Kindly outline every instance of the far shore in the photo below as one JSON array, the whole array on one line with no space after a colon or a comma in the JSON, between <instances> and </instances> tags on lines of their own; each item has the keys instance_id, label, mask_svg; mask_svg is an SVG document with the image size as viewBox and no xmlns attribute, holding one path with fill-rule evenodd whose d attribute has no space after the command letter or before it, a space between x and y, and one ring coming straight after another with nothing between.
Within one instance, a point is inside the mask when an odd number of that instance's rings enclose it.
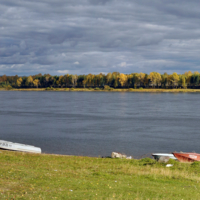
<instances>
[{"instance_id":1,"label":"far shore","mask_svg":"<svg viewBox=\"0 0 200 200\"><path fill-rule=\"evenodd\" d=\"M115 89L113 88L109 90L102 89L88 88L22 88L16 89L18 88L13 88L8 90L4 88L0 88L0 91L58 91L75 92L140 92L159 93L165 93L163 92L172 93L183 93L181 92L188 93L193 93L200 92L200 89L161 89L163 88L159 89L148 88L142 89L144 88L135 89L131 88L127 89Z\"/></svg>"}]
</instances>

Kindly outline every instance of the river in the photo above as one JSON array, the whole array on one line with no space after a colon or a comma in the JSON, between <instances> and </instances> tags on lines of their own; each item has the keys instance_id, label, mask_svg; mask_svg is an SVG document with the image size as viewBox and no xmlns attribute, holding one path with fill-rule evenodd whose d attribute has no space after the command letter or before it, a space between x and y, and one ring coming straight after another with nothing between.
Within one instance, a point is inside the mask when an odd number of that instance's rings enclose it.
<instances>
[{"instance_id":1,"label":"river","mask_svg":"<svg viewBox=\"0 0 200 200\"><path fill-rule=\"evenodd\" d=\"M187 152L191 151L200 152L200 109L199 105L200 93L145 93L123 92L71 92L49 91L0 91L0 123L1 135L0 139L15 142L33 145L41 148L43 153L88 156L110 156L112 151L115 151L131 155L136 158L153 153L166 153L174 151L183 151Z\"/></svg>"}]
</instances>

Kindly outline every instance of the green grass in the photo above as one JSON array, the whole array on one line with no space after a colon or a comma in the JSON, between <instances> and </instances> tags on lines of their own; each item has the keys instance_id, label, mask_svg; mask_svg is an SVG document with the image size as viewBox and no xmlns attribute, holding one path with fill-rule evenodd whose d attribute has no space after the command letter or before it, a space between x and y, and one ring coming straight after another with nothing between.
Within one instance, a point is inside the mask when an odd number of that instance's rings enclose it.
<instances>
[{"instance_id":1,"label":"green grass","mask_svg":"<svg viewBox=\"0 0 200 200\"><path fill-rule=\"evenodd\" d=\"M199 199L200 195L200 167L199 163L189 164L170 161L175 165L170 168L166 168L165 164L158 163L149 159L135 160L98 158L71 156L66 156L29 154L16 152L0 151L0 199L87 199L171 199Z\"/></svg>"}]
</instances>

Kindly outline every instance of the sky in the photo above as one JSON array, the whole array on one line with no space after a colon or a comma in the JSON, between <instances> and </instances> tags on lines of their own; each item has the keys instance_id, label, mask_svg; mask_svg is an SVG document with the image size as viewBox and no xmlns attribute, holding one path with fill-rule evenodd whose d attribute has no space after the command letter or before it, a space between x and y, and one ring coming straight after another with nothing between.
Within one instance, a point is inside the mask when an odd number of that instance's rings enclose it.
<instances>
[{"instance_id":1,"label":"sky","mask_svg":"<svg viewBox=\"0 0 200 200\"><path fill-rule=\"evenodd\" d=\"M74 74L93 74L113 72L128 73L140 72L149 73L153 71L161 73L174 73L172 72L183 73L186 71L200 71L200 0L124 0L32 0L0 0L0 75L34 75L39 73L55 75Z\"/></svg>"}]
</instances>

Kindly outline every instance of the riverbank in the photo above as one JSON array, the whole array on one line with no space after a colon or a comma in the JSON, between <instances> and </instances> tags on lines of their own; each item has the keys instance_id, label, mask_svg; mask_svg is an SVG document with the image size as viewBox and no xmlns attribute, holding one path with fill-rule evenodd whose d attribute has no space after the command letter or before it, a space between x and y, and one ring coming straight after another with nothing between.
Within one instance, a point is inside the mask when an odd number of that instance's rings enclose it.
<instances>
[{"instance_id":1,"label":"riverbank","mask_svg":"<svg viewBox=\"0 0 200 200\"><path fill-rule=\"evenodd\" d=\"M142 88L136 89L131 88L127 89L116 89L112 88L108 90L104 89L96 88L19 88L21 89L12 88L11 90L10 88L9 91L56 91L77 92L138 92L159 93L196 93L200 92L200 89L151 89L153 88L146 89ZM9 89L2 88L0 88L1 91L6 90L7 90Z\"/></svg>"},{"instance_id":2,"label":"riverbank","mask_svg":"<svg viewBox=\"0 0 200 200\"><path fill-rule=\"evenodd\" d=\"M158 163L150 158L146 158L141 160L134 160L102 158L98 158L71 156L50 155L40 154L32 154L16 152L0 151L0 170L1 174L0 185L0 199L87 199L199 199L200 181L199 163L187 164L189 163L181 163L174 161L169 161L174 164L172 168L167 168L166 164Z\"/></svg>"}]
</instances>

